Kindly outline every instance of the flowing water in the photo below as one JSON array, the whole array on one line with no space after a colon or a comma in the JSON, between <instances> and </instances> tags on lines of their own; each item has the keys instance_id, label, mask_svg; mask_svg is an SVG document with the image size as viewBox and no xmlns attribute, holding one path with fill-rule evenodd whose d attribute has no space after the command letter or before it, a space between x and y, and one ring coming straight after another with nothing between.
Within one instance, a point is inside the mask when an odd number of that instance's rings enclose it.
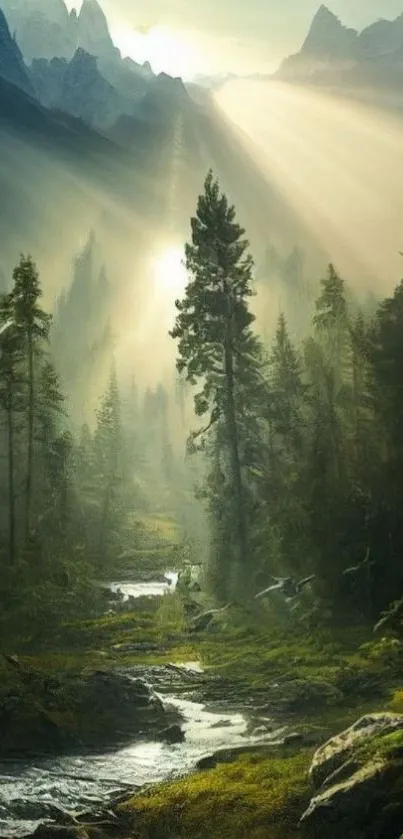
<instances>
[{"instance_id":1,"label":"flowing water","mask_svg":"<svg viewBox=\"0 0 403 839\"><path fill-rule=\"evenodd\" d=\"M63 810L78 810L89 809L98 804L106 804L108 798L129 788L178 776L193 769L199 759L222 747L232 747L250 742L258 742L258 738L248 737L246 741L247 721L241 714L211 713L200 704L175 697L163 696L163 701L177 707L184 717L185 742L177 745L171 745L150 741L135 742L124 748L95 755L87 755L46 759L29 762L0 762L0 836L23 836L32 831L41 821L52 816L53 808L57 807ZM280 734L276 731L273 738Z\"/></svg>"},{"instance_id":2,"label":"flowing water","mask_svg":"<svg viewBox=\"0 0 403 839\"><path fill-rule=\"evenodd\" d=\"M0 837L20 837L32 832L39 823L55 815L55 810L80 811L107 804L108 799L134 787L178 776L194 769L199 759L221 748L238 746L262 740L247 735L248 722L242 714L212 713L201 704L181 698L165 695L160 697L165 704L174 705L182 714L186 741L175 746L153 741L132 742L125 747L100 753L50 758L31 761L0 761ZM117 583L118 587L128 596L142 596L145 586L160 591L159 584ZM202 672L196 661L181 665L189 671ZM279 731L270 736L277 740ZM173 575L174 585L177 577Z\"/></svg>"},{"instance_id":3,"label":"flowing water","mask_svg":"<svg viewBox=\"0 0 403 839\"><path fill-rule=\"evenodd\" d=\"M141 582L123 581L110 583L109 589L116 594L119 590L123 595L125 602L131 597L136 599L145 596L161 596L175 591L179 575L173 572L169 572L165 574L166 582L153 581L147 582Z\"/></svg>"}]
</instances>

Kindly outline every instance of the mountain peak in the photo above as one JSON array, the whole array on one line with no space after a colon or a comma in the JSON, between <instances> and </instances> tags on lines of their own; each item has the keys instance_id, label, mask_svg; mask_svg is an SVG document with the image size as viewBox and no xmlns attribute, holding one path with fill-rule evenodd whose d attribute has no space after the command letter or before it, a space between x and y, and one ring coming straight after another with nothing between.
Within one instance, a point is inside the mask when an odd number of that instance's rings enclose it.
<instances>
[{"instance_id":1,"label":"mountain peak","mask_svg":"<svg viewBox=\"0 0 403 839\"><path fill-rule=\"evenodd\" d=\"M104 34L109 34L109 29L106 16L98 0L83 0L83 2L78 17L79 21L87 23L91 23L99 28L103 28Z\"/></svg>"},{"instance_id":2,"label":"mountain peak","mask_svg":"<svg viewBox=\"0 0 403 839\"><path fill-rule=\"evenodd\" d=\"M321 4L316 13L314 17L314 21L320 19L333 19L339 23L339 20L336 14L331 11L325 4Z\"/></svg>"},{"instance_id":3,"label":"mountain peak","mask_svg":"<svg viewBox=\"0 0 403 839\"><path fill-rule=\"evenodd\" d=\"M78 18L78 45L86 51L99 57L109 57L116 55L116 49L113 43L110 33L107 18L98 0L84 0Z\"/></svg>"},{"instance_id":4,"label":"mountain peak","mask_svg":"<svg viewBox=\"0 0 403 839\"><path fill-rule=\"evenodd\" d=\"M314 17L309 30L308 35L303 45L301 52L312 56L325 57L350 57L355 51L358 39L358 31L345 27L338 18L326 5L322 4L319 8Z\"/></svg>"}]
</instances>

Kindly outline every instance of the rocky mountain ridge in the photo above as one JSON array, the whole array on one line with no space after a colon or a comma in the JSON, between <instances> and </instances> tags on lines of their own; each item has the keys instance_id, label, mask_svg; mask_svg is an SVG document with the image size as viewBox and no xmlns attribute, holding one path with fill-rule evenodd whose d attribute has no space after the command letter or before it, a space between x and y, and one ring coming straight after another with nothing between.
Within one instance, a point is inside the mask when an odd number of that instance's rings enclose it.
<instances>
[{"instance_id":1,"label":"rocky mountain ridge","mask_svg":"<svg viewBox=\"0 0 403 839\"><path fill-rule=\"evenodd\" d=\"M3 0L5 11L16 33L13 38L4 13L0 17L0 76L36 99L47 109L68 114L82 120L95 130L108 131L124 116L135 120L131 130L136 128L136 121L147 119L147 103L151 99L163 116L181 107L187 95L183 82L163 74L156 76L148 62L141 66L131 58L123 58L113 42L106 17L97 0L85 0L78 15L74 10L70 14L62 0Z\"/></svg>"},{"instance_id":2,"label":"rocky mountain ridge","mask_svg":"<svg viewBox=\"0 0 403 839\"><path fill-rule=\"evenodd\" d=\"M321 5L312 22L305 40L299 52L286 58L275 75L277 79L297 83L304 83L394 88L400 87L403 81L403 13L393 20L380 19L361 31L346 27L334 13L329 10L327 6Z\"/></svg>"},{"instance_id":3,"label":"rocky mountain ridge","mask_svg":"<svg viewBox=\"0 0 403 839\"><path fill-rule=\"evenodd\" d=\"M8 24L5 16L0 8L0 75L5 81L15 85L29 95L33 95L33 88L29 73L24 63L23 57L15 39L12 38Z\"/></svg>"}]
</instances>

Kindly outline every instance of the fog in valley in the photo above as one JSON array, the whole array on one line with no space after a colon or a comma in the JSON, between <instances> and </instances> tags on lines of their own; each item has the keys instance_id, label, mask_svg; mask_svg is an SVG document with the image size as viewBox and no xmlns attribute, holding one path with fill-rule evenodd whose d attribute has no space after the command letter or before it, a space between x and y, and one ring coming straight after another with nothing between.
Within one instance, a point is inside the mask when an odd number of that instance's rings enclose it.
<instances>
[{"instance_id":1,"label":"fog in valley","mask_svg":"<svg viewBox=\"0 0 403 839\"><path fill-rule=\"evenodd\" d=\"M198 23L174 2L151 24L151 12L85 0L76 7L58 0L0 0L0 650L0 836L45 839L201 839L292 839L325 835L332 839L402 839L403 625L403 468L401 371L403 356L403 14L353 28L323 4L302 26L299 11L289 28L277 11L267 36L251 23L243 36L240 9L213 30L206 3L200 0ZM286 55L298 34L299 50Z\"/></svg>"}]
</instances>

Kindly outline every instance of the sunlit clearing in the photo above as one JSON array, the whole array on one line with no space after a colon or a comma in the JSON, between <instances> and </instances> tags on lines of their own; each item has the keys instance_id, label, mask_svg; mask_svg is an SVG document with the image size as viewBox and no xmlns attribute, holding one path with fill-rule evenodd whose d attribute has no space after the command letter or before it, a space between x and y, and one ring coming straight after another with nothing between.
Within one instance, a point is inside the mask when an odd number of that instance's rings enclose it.
<instances>
[{"instance_id":1,"label":"sunlit clearing","mask_svg":"<svg viewBox=\"0 0 403 839\"><path fill-rule=\"evenodd\" d=\"M186 80L190 79L197 73L200 62L197 47L191 40L190 35L164 27L155 27L146 32L135 31L120 24L112 27L112 37L124 56L128 56L140 64L149 61L155 73L164 72L173 76L180 76Z\"/></svg>"},{"instance_id":2,"label":"sunlit clearing","mask_svg":"<svg viewBox=\"0 0 403 839\"><path fill-rule=\"evenodd\" d=\"M402 186L403 158L403 119L395 112L389 112L373 104L327 93L275 82L233 82L217 93L216 100L221 109L232 122L247 151L261 172L262 180L274 187L305 228L348 276L362 277L367 287L377 277L390 281L402 268L398 250L402 248L403 191Z\"/></svg>"},{"instance_id":3,"label":"sunlit clearing","mask_svg":"<svg viewBox=\"0 0 403 839\"><path fill-rule=\"evenodd\" d=\"M157 292L163 291L174 300L178 296L182 295L187 283L187 273L184 261L184 252L180 247L172 246L155 259L154 266L154 273L157 285Z\"/></svg>"}]
</instances>

